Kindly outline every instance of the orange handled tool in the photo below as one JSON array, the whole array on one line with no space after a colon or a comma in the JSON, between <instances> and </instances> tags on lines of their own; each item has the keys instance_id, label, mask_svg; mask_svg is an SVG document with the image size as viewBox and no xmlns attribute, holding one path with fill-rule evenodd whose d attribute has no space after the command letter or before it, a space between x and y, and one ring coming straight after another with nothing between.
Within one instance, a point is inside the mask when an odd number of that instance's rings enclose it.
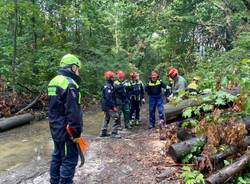
<instances>
[{"instance_id":1,"label":"orange handled tool","mask_svg":"<svg viewBox=\"0 0 250 184\"><path fill-rule=\"evenodd\" d=\"M79 157L80 155L81 163L79 166L80 167L84 165L85 159L83 153L83 151L85 151L87 147L87 144L84 138L82 137L84 136L78 137L80 138L75 138L73 137L72 128L69 127L69 125L67 125L66 130L68 134L72 140L72 141L76 143L78 151Z\"/></svg>"}]
</instances>

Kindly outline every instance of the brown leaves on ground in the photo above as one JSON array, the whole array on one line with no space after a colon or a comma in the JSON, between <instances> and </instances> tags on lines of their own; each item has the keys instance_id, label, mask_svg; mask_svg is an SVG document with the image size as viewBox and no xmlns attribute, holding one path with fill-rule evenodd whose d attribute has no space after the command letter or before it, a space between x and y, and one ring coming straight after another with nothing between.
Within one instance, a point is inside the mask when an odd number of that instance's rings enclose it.
<instances>
[{"instance_id":1,"label":"brown leaves on ground","mask_svg":"<svg viewBox=\"0 0 250 184\"><path fill-rule=\"evenodd\" d=\"M204 147L203 150L203 154L206 155L210 155L208 156L215 154L217 149L216 149L220 144L224 144L232 146L236 146L241 147L243 144L244 139L247 133L246 127L244 123L238 122L235 117L231 117L227 119L225 123L219 123L216 121L205 123L204 124L205 120L201 120L200 125L201 132L207 137L207 143ZM214 120L218 120L220 115L220 110L216 110L213 112Z\"/></svg>"},{"instance_id":2,"label":"brown leaves on ground","mask_svg":"<svg viewBox=\"0 0 250 184\"><path fill-rule=\"evenodd\" d=\"M196 158L194 162L195 162L195 169L205 171L205 170L209 172L207 173L211 173L213 170L213 166L210 159L207 155L202 155L202 157L200 157Z\"/></svg>"},{"instance_id":3,"label":"brown leaves on ground","mask_svg":"<svg viewBox=\"0 0 250 184\"><path fill-rule=\"evenodd\" d=\"M244 123L236 123L238 124L229 125L225 127L224 132L224 140L225 144L231 145L234 146L238 146L243 145L244 139L247 133L246 127Z\"/></svg>"},{"instance_id":4,"label":"brown leaves on ground","mask_svg":"<svg viewBox=\"0 0 250 184\"><path fill-rule=\"evenodd\" d=\"M165 150L167 151L170 145L175 144L173 143L177 143L177 129L176 125L172 123L173 124L166 125L165 130L166 135L166 139Z\"/></svg>"},{"instance_id":5,"label":"brown leaves on ground","mask_svg":"<svg viewBox=\"0 0 250 184\"><path fill-rule=\"evenodd\" d=\"M1 95L0 98L0 118L3 117L8 117L25 107L34 100L35 97L32 95L25 95L25 96L15 93L7 93L9 94ZM38 110L46 110L45 107L47 107L47 95L43 94L32 108Z\"/></svg>"},{"instance_id":6,"label":"brown leaves on ground","mask_svg":"<svg viewBox=\"0 0 250 184\"><path fill-rule=\"evenodd\" d=\"M13 111L17 105L17 94L15 93L11 93L7 95L0 96L0 117L6 117L10 116Z\"/></svg>"}]
</instances>

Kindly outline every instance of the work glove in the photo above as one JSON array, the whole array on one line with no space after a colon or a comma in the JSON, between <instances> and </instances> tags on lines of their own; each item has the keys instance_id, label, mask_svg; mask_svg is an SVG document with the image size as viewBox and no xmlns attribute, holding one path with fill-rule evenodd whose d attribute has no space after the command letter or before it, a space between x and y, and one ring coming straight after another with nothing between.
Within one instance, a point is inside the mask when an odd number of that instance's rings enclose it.
<instances>
[{"instance_id":1,"label":"work glove","mask_svg":"<svg viewBox=\"0 0 250 184\"><path fill-rule=\"evenodd\" d=\"M142 102L142 104L145 104L145 99L143 97Z\"/></svg>"},{"instance_id":2,"label":"work glove","mask_svg":"<svg viewBox=\"0 0 250 184\"><path fill-rule=\"evenodd\" d=\"M113 109L114 112L118 112L118 108L115 106Z\"/></svg>"}]
</instances>

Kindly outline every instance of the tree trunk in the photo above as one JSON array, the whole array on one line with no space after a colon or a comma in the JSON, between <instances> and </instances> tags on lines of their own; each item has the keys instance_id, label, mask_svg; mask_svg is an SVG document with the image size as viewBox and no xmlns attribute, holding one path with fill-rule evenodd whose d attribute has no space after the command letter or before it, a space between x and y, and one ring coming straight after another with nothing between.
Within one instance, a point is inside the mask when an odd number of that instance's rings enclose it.
<instances>
[{"instance_id":1,"label":"tree trunk","mask_svg":"<svg viewBox=\"0 0 250 184\"><path fill-rule=\"evenodd\" d=\"M246 155L241 156L237 161L230 165L207 178L206 181L209 184L221 184L223 183L229 178L236 174L243 169L249 160L249 154L244 154Z\"/></svg>"},{"instance_id":2,"label":"tree trunk","mask_svg":"<svg viewBox=\"0 0 250 184\"><path fill-rule=\"evenodd\" d=\"M180 162L183 157L191 152L196 146L198 147L202 147L204 146L206 142L206 138L205 137L202 137L198 138L193 138L179 143L173 144L169 147L169 153L173 159L177 162Z\"/></svg>"},{"instance_id":3,"label":"tree trunk","mask_svg":"<svg viewBox=\"0 0 250 184\"><path fill-rule=\"evenodd\" d=\"M32 19L31 17L32 24L32 28L33 42L33 48L36 49L37 49L37 37L36 28L36 24L35 13L33 9ZM34 10L35 4L35 0L32 0L32 3L34 7L33 8Z\"/></svg>"},{"instance_id":4,"label":"tree trunk","mask_svg":"<svg viewBox=\"0 0 250 184\"><path fill-rule=\"evenodd\" d=\"M17 50L16 52L17 48L16 44L17 36L17 18L18 20L17 13L17 0L14 0L14 21L13 36L13 53L12 68L12 84L13 88L12 89L14 94L16 90L15 91L16 75L16 56Z\"/></svg>"},{"instance_id":5,"label":"tree trunk","mask_svg":"<svg viewBox=\"0 0 250 184\"><path fill-rule=\"evenodd\" d=\"M168 124L172 122L175 119L181 116L183 112L184 109L188 107L197 106L201 105L205 103L210 104L214 103L213 102L212 100L206 99L204 101L204 97L208 96L206 95L200 95L199 97L198 95L196 99L189 99L183 100L176 105L171 104L169 103L165 105L164 106L165 112L165 116L166 124ZM240 88L235 88L231 90L225 90L225 92L227 92L231 94L231 95L235 95L239 94L240 90Z\"/></svg>"},{"instance_id":6,"label":"tree trunk","mask_svg":"<svg viewBox=\"0 0 250 184\"><path fill-rule=\"evenodd\" d=\"M26 114L20 115L8 118L4 118L0 120L0 132L13 128L18 126L23 125L28 123L34 119L34 116L32 114L28 113Z\"/></svg>"}]
</instances>

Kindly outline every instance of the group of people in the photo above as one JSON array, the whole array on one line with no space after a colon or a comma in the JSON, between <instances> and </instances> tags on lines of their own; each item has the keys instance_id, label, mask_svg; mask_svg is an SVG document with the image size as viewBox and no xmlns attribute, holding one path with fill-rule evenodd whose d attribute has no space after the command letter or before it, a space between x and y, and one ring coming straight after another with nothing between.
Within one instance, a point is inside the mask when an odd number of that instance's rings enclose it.
<instances>
[{"instance_id":1,"label":"group of people","mask_svg":"<svg viewBox=\"0 0 250 184\"><path fill-rule=\"evenodd\" d=\"M58 74L49 82L48 89L48 116L51 133L54 144L54 148L50 168L50 184L72 184L76 166L78 161L78 149L77 145L80 141L80 137L83 129L82 116L82 110L80 105L81 99L80 89L79 88L81 80L79 74L81 66L80 60L75 56L71 54L67 54L61 58ZM155 110L158 109L158 118L161 126L164 122L162 88L167 90L167 96L175 95L178 91L186 89L187 85L186 81L182 76L178 75L178 70L172 67L167 70L167 74L172 80L171 84L167 85L162 81L156 71L152 71L150 78L145 85L141 81L137 72L131 71L129 75L129 80L125 80L125 75L123 71L119 70L115 73L111 71L106 71L104 75L105 81L102 90L102 97L101 104L104 115L100 136L109 136L107 129L110 119L113 118L114 122L112 126L111 137L116 138L121 138L118 132L121 128L121 118L123 113L124 119L124 124L125 128L129 129L140 124L140 108L141 104L145 103L144 91L149 95L149 128L155 128ZM189 86L190 88L195 89L196 87L197 78L195 78ZM67 132L67 128L71 129L73 134Z\"/></svg>"},{"instance_id":2,"label":"group of people","mask_svg":"<svg viewBox=\"0 0 250 184\"><path fill-rule=\"evenodd\" d=\"M142 82L139 77L138 73L132 70L129 75L130 79L125 81L125 73L121 70L119 70L115 73L111 71L106 71L104 74L105 82L102 91L102 97L101 102L102 110L104 113L104 119L103 121L100 135L101 137L110 136L110 135L107 131L111 117L114 121L112 126L111 137L116 138L121 138L117 131L122 129L121 120L122 113L124 118L124 127L131 130L133 126L138 126L140 121L140 107L142 103L145 103L144 94L144 86Z\"/></svg>"},{"instance_id":3,"label":"group of people","mask_svg":"<svg viewBox=\"0 0 250 184\"><path fill-rule=\"evenodd\" d=\"M107 131L111 117L114 121L112 126L111 137L114 138L121 138L118 132L121 128L121 117L123 113L124 119L124 128L131 129L135 125L139 125L140 119L140 108L141 104L145 103L144 91L148 94L149 100L149 129L155 128L155 112L157 107L158 113L158 123L162 128L164 125L163 98L162 91L165 90L165 94L168 100L172 96L178 94L182 90L187 90L193 92L197 90L197 83L198 79L196 76L193 80L188 86L186 80L180 75L178 73L177 69L173 67L169 67L167 71L167 75L170 79L170 83L167 85L161 80L157 71L152 71L148 82L144 85L140 79L138 73L132 70L129 75L129 79L125 81L125 73L121 70L119 70L115 73L111 71L106 71L104 74L105 82L102 91L102 110L104 113L104 118L101 130L100 136L102 137L111 136Z\"/></svg>"}]
</instances>

